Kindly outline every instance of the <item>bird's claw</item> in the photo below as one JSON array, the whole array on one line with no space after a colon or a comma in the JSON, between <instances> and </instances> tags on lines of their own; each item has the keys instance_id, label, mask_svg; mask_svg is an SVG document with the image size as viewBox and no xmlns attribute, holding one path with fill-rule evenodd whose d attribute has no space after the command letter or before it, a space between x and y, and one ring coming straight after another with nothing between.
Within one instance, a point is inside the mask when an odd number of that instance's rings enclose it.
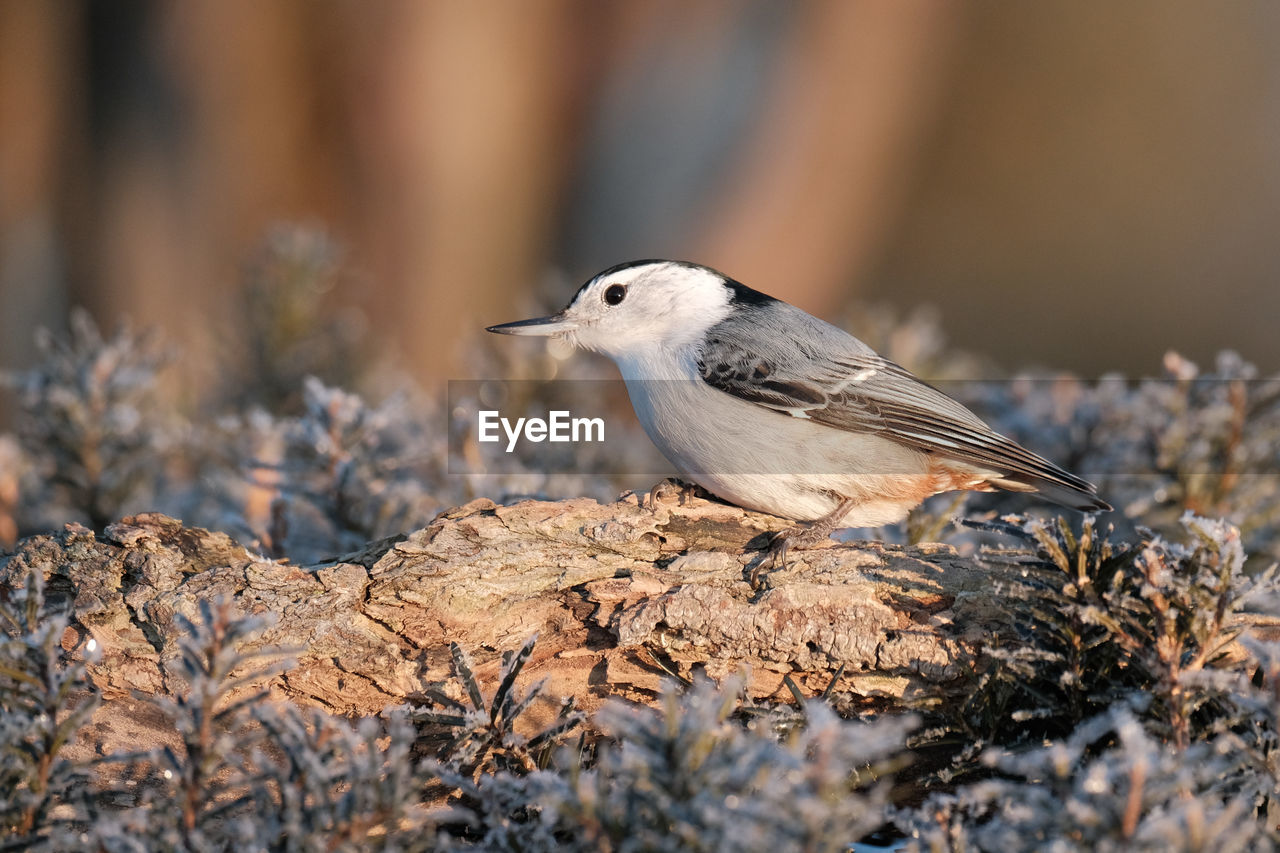
<instances>
[{"instance_id":1,"label":"bird's claw","mask_svg":"<svg viewBox=\"0 0 1280 853\"><path fill-rule=\"evenodd\" d=\"M754 589L761 590L761 581L767 570L769 574L775 571L780 571L788 568L787 556L793 540L804 528L788 528L773 535L765 553L753 566L748 577L749 584Z\"/></svg>"},{"instance_id":2,"label":"bird's claw","mask_svg":"<svg viewBox=\"0 0 1280 853\"><path fill-rule=\"evenodd\" d=\"M751 587L759 589L758 584L762 570L768 565L774 571L788 569L787 556L792 546L801 549L808 548L825 540L840 526L840 522L855 503L850 499L846 498L829 514L811 523L797 525L783 530L774 535L770 541L767 553L754 567L749 576Z\"/></svg>"},{"instance_id":3,"label":"bird's claw","mask_svg":"<svg viewBox=\"0 0 1280 853\"><path fill-rule=\"evenodd\" d=\"M666 478L649 489L646 506L652 510L660 503L669 503L674 499L678 506L683 506L692 498L704 492L698 485L674 478Z\"/></svg>"}]
</instances>

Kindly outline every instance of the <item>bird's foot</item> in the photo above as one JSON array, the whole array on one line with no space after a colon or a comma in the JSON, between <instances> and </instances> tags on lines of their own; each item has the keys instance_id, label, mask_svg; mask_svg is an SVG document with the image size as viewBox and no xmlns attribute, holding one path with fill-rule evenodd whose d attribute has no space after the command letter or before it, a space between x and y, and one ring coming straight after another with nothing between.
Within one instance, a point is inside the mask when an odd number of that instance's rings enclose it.
<instances>
[{"instance_id":1,"label":"bird's foot","mask_svg":"<svg viewBox=\"0 0 1280 853\"><path fill-rule=\"evenodd\" d=\"M650 509L654 509L660 503L670 503L674 501L680 506L685 506L693 497L705 497L709 494L696 484L674 478L666 478L652 487L648 492L646 504Z\"/></svg>"},{"instance_id":2,"label":"bird's foot","mask_svg":"<svg viewBox=\"0 0 1280 853\"><path fill-rule=\"evenodd\" d=\"M808 524L803 524L784 529L773 536L769 545L767 555L752 568L749 577L749 584L758 589L762 571L767 568L771 571L784 570L788 567L787 556L791 548L803 549L811 547L826 540L833 532L841 527L843 519L854 506L856 502L850 499L845 499L829 514Z\"/></svg>"}]
</instances>

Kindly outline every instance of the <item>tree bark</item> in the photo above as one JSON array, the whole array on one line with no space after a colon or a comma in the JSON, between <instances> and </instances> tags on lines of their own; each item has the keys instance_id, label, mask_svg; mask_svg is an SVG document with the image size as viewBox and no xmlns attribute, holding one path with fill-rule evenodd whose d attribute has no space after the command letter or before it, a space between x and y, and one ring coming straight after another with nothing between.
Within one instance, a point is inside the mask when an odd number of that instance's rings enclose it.
<instances>
[{"instance_id":1,"label":"tree bark","mask_svg":"<svg viewBox=\"0 0 1280 853\"><path fill-rule=\"evenodd\" d=\"M223 534L196 529L159 514L132 516L95 534L82 526L26 540L0 564L0 586L18 588L29 570L43 573L49 599L71 603L75 616L62 645L73 657L84 654L92 638L100 655L87 669L106 700L91 724L96 749L144 747L171 741L173 734L137 695L180 691L178 612L195 621L200 598L228 596L240 611L275 617L253 645L292 648L296 666L267 680L274 696L344 714L369 715L453 679L448 644L455 641L472 654L480 681L492 691L504 651L516 648L536 631L540 639L520 682L548 681L531 723L555 714L560 698L571 696L589 713L610 696L651 701L669 671L687 677L700 668L713 678L745 670L749 696L786 699L785 674L810 695L823 691L840 667L839 693L881 708L958 681L977 642L995 628L1001 570L980 565L944 545L901 547L867 542L836 544L791 554L788 568L767 574L768 587L757 591L746 581L779 519L696 498L657 500L649 506L631 495L609 505L585 499L500 506L482 499L444 513L426 528L320 565L304 567L260 558Z\"/></svg>"}]
</instances>

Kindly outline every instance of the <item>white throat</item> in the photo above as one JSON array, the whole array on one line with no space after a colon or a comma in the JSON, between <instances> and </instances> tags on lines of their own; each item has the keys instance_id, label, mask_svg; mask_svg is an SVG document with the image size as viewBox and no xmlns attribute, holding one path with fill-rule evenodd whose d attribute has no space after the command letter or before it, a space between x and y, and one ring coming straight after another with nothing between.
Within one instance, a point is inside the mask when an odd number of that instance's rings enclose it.
<instances>
[{"instance_id":1,"label":"white throat","mask_svg":"<svg viewBox=\"0 0 1280 853\"><path fill-rule=\"evenodd\" d=\"M624 380L628 382L654 380L686 380L699 378L696 361L696 345L692 343L675 348L655 343L651 346L630 350L613 357Z\"/></svg>"}]
</instances>

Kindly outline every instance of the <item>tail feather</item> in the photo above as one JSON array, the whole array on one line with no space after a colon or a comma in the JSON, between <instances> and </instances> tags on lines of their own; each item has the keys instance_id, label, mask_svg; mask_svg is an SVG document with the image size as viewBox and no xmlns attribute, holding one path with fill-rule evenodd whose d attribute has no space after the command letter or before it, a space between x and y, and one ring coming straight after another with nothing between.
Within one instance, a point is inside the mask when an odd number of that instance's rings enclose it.
<instances>
[{"instance_id":1,"label":"tail feather","mask_svg":"<svg viewBox=\"0 0 1280 853\"><path fill-rule=\"evenodd\" d=\"M1035 492L1055 503L1084 512L1100 512L1111 511L1112 507L1098 496L1094 486L1072 475L1068 475L1071 479L1083 485L1063 479L1031 476L1023 473L1018 473L991 479L992 484L1004 489L1020 492Z\"/></svg>"}]
</instances>

